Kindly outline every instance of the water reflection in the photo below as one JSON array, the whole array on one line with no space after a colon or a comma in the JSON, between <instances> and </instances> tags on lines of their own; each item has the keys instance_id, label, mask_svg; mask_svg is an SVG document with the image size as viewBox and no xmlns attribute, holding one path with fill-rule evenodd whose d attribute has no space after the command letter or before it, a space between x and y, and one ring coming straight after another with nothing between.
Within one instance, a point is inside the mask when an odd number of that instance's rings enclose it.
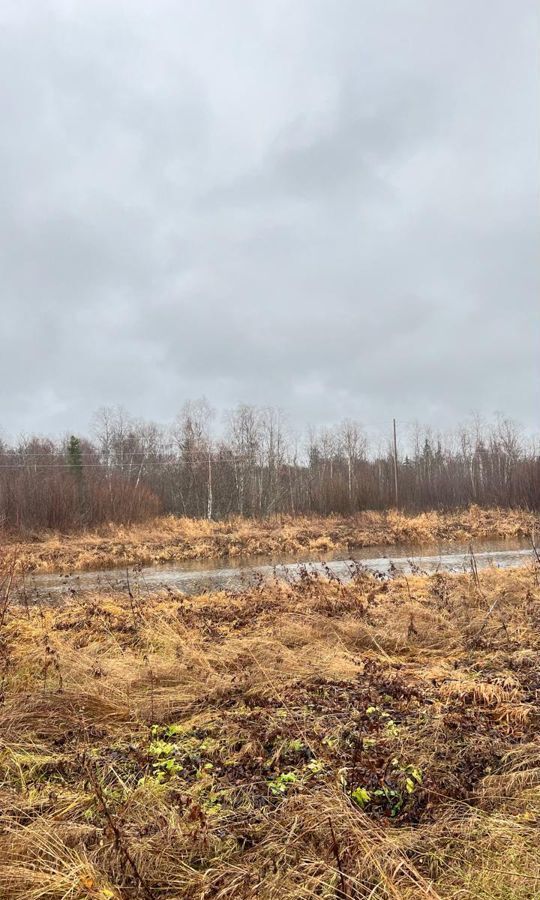
<instances>
[{"instance_id":1,"label":"water reflection","mask_svg":"<svg viewBox=\"0 0 540 900\"><path fill-rule=\"evenodd\" d=\"M29 600L73 594L87 590L127 590L129 586L154 590L164 587L173 587L189 594L222 589L241 589L257 579L286 578L292 581L306 571L334 576L346 580L352 577L358 565L372 572L388 577L398 573L447 571L452 572L471 571L471 550L466 546L426 546L421 548L417 546L382 546L359 549L346 558L343 553L321 557L269 557L240 558L232 560L193 561L149 567L56 574L39 574L25 578L24 589ZM518 566L533 561L532 547L524 541L497 541L480 542L473 550L477 568Z\"/></svg>"}]
</instances>

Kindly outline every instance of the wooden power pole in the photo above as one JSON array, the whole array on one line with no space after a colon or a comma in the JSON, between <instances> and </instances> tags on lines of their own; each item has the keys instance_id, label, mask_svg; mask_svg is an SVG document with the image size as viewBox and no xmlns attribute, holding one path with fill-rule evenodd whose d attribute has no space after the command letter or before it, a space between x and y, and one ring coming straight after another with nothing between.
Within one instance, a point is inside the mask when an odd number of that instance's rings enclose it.
<instances>
[{"instance_id":1,"label":"wooden power pole","mask_svg":"<svg viewBox=\"0 0 540 900\"><path fill-rule=\"evenodd\" d=\"M398 474L397 444L396 420L394 417L393 422L393 439L394 455L393 453L394 461L394 477L395 499L395 506L397 510L399 507Z\"/></svg>"}]
</instances>

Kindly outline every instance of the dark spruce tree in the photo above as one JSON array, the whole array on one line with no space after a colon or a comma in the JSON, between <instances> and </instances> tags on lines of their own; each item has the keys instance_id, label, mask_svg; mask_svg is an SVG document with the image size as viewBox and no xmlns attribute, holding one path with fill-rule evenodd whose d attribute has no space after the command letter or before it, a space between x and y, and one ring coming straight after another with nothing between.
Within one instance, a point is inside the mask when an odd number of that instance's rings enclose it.
<instances>
[{"instance_id":1,"label":"dark spruce tree","mask_svg":"<svg viewBox=\"0 0 540 900\"><path fill-rule=\"evenodd\" d=\"M78 437L72 435L69 440L67 447L67 457L69 469L76 482L78 509L79 518L81 522L84 518L84 499L83 460L81 442Z\"/></svg>"}]
</instances>

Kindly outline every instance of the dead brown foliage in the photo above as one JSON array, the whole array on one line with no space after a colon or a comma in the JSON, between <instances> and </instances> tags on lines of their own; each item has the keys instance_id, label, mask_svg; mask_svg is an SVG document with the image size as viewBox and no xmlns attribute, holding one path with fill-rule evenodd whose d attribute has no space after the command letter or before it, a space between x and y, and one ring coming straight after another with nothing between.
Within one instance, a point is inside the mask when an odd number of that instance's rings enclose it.
<instances>
[{"instance_id":1,"label":"dead brown foliage","mask_svg":"<svg viewBox=\"0 0 540 900\"><path fill-rule=\"evenodd\" d=\"M18 554L20 565L28 571L70 571L201 559L296 555L324 555L333 552L352 552L359 548L381 545L425 545L475 542L491 538L529 538L539 520L534 514L523 510L503 510L472 507L461 512L445 513L431 512L413 516L397 513L366 512L350 517L296 517L286 516L257 520L236 518L219 522L170 516L131 526L111 525L100 530L76 535L64 535L60 533L36 533L23 541L15 535L10 542Z\"/></svg>"},{"instance_id":2,"label":"dead brown foliage","mask_svg":"<svg viewBox=\"0 0 540 900\"><path fill-rule=\"evenodd\" d=\"M479 577L439 575L385 581L360 573L347 584L306 575L297 583L262 584L234 594L223 592L187 598L178 593L79 595L59 607L8 605L0 633L3 687L0 708L0 898L106 900L223 900L326 897L344 900L442 898L526 899L540 896L540 865L535 841L540 820L539 661L540 590L535 569L480 572Z\"/></svg>"}]
</instances>

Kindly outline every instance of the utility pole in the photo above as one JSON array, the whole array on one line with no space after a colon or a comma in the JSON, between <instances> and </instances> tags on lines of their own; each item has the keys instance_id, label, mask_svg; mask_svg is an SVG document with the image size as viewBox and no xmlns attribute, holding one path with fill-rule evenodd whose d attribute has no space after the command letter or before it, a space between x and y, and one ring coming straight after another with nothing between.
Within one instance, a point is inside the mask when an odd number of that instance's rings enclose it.
<instances>
[{"instance_id":1,"label":"utility pole","mask_svg":"<svg viewBox=\"0 0 540 900\"><path fill-rule=\"evenodd\" d=\"M399 507L398 476L397 446L396 420L394 417L393 422L393 435L394 457L394 477L395 499L395 506L397 510Z\"/></svg>"},{"instance_id":2,"label":"utility pole","mask_svg":"<svg viewBox=\"0 0 540 900\"><path fill-rule=\"evenodd\" d=\"M213 504L212 477L212 467L211 452L211 448L209 445L208 452L208 478L207 509L207 519L212 520Z\"/></svg>"}]
</instances>

